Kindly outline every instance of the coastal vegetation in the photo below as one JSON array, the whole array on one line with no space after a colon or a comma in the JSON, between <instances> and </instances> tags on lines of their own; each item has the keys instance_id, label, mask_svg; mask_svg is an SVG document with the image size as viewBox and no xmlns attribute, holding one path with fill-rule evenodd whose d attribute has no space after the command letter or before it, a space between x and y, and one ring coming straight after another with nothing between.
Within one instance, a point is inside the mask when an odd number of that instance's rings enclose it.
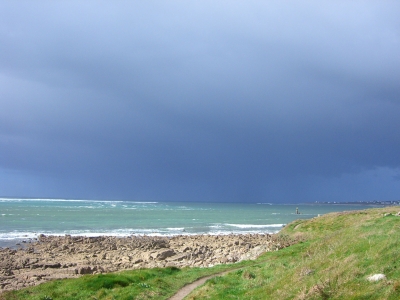
<instances>
[{"instance_id":1,"label":"coastal vegetation","mask_svg":"<svg viewBox=\"0 0 400 300\"><path fill-rule=\"evenodd\" d=\"M219 265L211 268L178 268L172 267L135 270L106 274L86 275L76 279L57 280L20 290L0 293L0 299L36 299L40 300L59 299L167 299L186 284L205 276L231 270L228 274L215 276L190 294L186 299L400 299L400 224L399 207L387 207L382 208L350 212L332 213L308 220L298 220L291 223L281 230L277 237L282 244L291 245L278 251L267 252L253 261L244 261L234 264ZM374 274L383 274L384 278L375 282L367 279Z\"/></svg>"}]
</instances>

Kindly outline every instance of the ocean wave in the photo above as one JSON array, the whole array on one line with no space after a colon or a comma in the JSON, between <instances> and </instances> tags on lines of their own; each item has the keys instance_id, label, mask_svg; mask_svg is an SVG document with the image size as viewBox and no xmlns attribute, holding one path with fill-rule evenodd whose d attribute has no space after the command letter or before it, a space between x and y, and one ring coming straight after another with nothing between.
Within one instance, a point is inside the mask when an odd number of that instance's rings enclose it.
<instances>
[{"instance_id":1,"label":"ocean wave","mask_svg":"<svg viewBox=\"0 0 400 300\"><path fill-rule=\"evenodd\" d=\"M274 229L276 230L267 230L269 231L261 230L245 230L247 231L239 230L233 230L229 231L223 230L217 231L219 230L212 231L206 234L213 235L234 235L253 234L271 234L278 233L279 231L279 229Z\"/></svg>"},{"instance_id":2,"label":"ocean wave","mask_svg":"<svg viewBox=\"0 0 400 300\"><path fill-rule=\"evenodd\" d=\"M128 228L96 230L97 229L91 230L87 229L79 230L51 231L30 232L26 231L0 232L0 240L13 240L36 239L41 234L49 236L66 236L64 235L91 237L104 236L126 237L129 236L161 236L170 237L178 235L204 235L202 234L214 235L245 234L275 233L279 231L283 224L257 225L233 224L215 224L217 225L205 226L201 229L192 227L178 227L156 228Z\"/></svg>"},{"instance_id":3,"label":"ocean wave","mask_svg":"<svg viewBox=\"0 0 400 300\"><path fill-rule=\"evenodd\" d=\"M265 228L278 227L282 227L286 224L268 224L264 225L246 224L227 224L229 223L223 225L228 226L234 227L246 229L247 228Z\"/></svg>"},{"instance_id":4,"label":"ocean wave","mask_svg":"<svg viewBox=\"0 0 400 300\"><path fill-rule=\"evenodd\" d=\"M94 200L74 199L55 199L35 198L26 198L22 199L14 198L0 198L0 201L14 201L18 202L25 201L34 201L53 202L96 202L124 202L122 201L112 201L108 200L108 201L98 200Z\"/></svg>"},{"instance_id":5,"label":"ocean wave","mask_svg":"<svg viewBox=\"0 0 400 300\"><path fill-rule=\"evenodd\" d=\"M11 232L9 233L0 233L0 240L6 240L23 239L32 239L37 238L39 234L35 232Z\"/></svg>"},{"instance_id":6,"label":"ocean wave","mask_svg":"<svg viewBox=\"0 0 400 300\"><path fill-rule=\"evenodd\" d=\"M0 201L13 201L17 202L26 201L33 201L54 202L85 202L106 203L119 203L140 204L157 204L160 202L142 201L138 201L118 200L96 200L76 199L55 199L35 198L26 198L22 199L16 198L0 198Z\"/></svg>"}]
</instances>

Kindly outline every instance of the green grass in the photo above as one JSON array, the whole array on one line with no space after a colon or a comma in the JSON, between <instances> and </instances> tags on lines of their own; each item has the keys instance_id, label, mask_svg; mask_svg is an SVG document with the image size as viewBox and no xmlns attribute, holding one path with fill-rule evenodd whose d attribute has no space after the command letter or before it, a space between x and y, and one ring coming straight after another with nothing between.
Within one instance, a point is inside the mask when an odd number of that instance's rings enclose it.
<instances>
[{"instance_id":1,"label":"green grass","mask_svg":"<svg viewBox=\"0 0 400 300\"><path fill-rule=\"evenodd\" d=\"M0 299L21 299L44 300L69 299L73 300L82 299L88 300L103 299L167 299L174 294L177 290L185 285L205 276L221 272L242 266L245 266L255 262L248 261L244 261L238 264L226 265L222 265L211 268L183 268L181 269L173 267L133 270L107 274L87 275L74 279L55 280L36 286L16 291L6 292L0 295Z\"/></svg>"},{"instance_id":2,"label":"green grass","mask_svg":"<svg viewBox=\"0 0 400 300\"><path fill-rule=\"evenodd\" d=\"M223 276L216 276L186 298L191 299L400 299L400 217L393 215L399 211L399 206L346 213L334 213L308 220L298 220L285 227L278 236L281 243L289 243L295 239L301 242L278 251L266 253L255 261L242 262L238 264L216 266L212 268L162 268L135 270L109 274L89 275L74 279L52 281L38 286L16 291L0 294L0 299L36 299L40 300L65 299L167 299L181 287L201 277L232 269L233 271ZM366 280L367 276L382 272L388 279L372 283Z\"/></svg>"},{"instance_id":3,"label":"green grass","mask_svg":"<svg viewBox=\"0 0 400 300\"><path fill-rule=\"evenodd\" d=\"M280 234L293 238L301 238L305 241L276 252L264 254L260 259L267 259L266 263L241 269L240 271L232 272L222 278L216 278L210 281L190 295L188 299L345 299L400 299L400 217L393 215L399 211L399 207L383 208L349 213L335 213L308 220L298 220L285 227ZM372 283L366 280L367 276L381 272L387 276L386 280ZM387 217L383 214L387 212L391 212Z\"/></svg>"}]
</instances>

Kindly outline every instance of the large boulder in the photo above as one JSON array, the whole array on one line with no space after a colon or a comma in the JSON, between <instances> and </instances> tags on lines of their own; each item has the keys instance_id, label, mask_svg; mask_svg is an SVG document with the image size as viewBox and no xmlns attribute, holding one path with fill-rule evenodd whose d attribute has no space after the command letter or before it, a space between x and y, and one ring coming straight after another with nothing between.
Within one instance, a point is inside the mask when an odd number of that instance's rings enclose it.
<instances>
[{"instance_id":1,"label":"large boulder","mask_svg":"<svg viewBox=\"0 0 400 300\"><path fill-rule=\"evenodd\" d=\"M164 260L169 257L173 256L175 253L175 251L171 249L161 249L161 250L151 253L151 257L156 260Z\"/></svg>"},{"instance_id":2,"label":"large boulder","mask_svg":"<svg viewBox=\"0 0 400 300\"><path fill-rule=\"evenodd\" d=\"M188 258L190 255L187 253L179 253L181 254L174 255L168 258L168 261L181 261Z\"/></svg>"}]
</instances>

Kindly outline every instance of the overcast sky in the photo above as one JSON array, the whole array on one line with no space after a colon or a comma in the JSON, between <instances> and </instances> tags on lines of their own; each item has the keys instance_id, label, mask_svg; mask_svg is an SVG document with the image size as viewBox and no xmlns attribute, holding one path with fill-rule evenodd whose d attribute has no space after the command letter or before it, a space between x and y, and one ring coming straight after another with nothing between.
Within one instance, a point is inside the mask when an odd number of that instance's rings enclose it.
<instances>
[{"instance_id":1,"label":"overcast sky","mask_svg":"<svg viewBox=\"0 0 400 300\"><path fill-rule=\"evenodd\" d=\"M30 1L2 0L0 4L0 197L38 197L172 201L310 202L319 201L400 200L400 1L72 1Z\"/></svg>"}]
</instances>

